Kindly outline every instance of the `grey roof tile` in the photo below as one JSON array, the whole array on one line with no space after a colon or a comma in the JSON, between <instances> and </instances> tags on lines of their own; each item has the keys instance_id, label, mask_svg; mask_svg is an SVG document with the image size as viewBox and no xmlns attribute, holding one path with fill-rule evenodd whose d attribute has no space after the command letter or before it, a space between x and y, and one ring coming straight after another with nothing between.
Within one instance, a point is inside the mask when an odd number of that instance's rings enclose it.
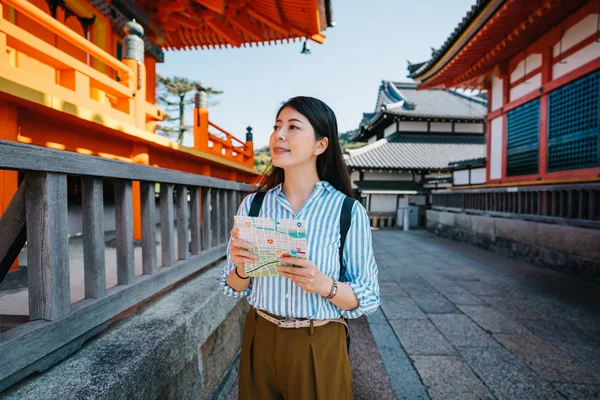
<instances>
[{"instance_id":1,"label":"grey roof tile","mask_svg":"<svg viewBox=\"0 0 600 400\"><path fill-rule=\"evenodd\" d=\"M349 150L346 162L349 167L362 168L417 169L447 169L450 162L467 159L485 157L485 139L483 135L441 135L396 133L357 150Z\"/></svg>"}]
</instances>

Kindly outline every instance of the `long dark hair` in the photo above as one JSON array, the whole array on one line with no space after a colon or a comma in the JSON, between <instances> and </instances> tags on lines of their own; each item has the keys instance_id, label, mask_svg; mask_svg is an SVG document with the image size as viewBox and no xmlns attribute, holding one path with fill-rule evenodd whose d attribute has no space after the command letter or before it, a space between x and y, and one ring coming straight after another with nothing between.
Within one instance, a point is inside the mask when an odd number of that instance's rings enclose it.
<instances>
[{"instance_id":1,"label":"long dark hair","mask_svg":"<svg viewBox=\"0 0 600 400\"><path fill-rule=\"evenodd\" d=\"M327 182L335 188L348 196L352 197L352 191L350 179L339 141L337 120L333 110L322 101L311 97L298 96L288 100L278 109L277 118L284 108L289 107L306 117L315 131L316 140L328 137L328 146L324 152L318 156L316 166L319 179ZM273 165L271 160L259 181L259 186L252 192L267 191L284 182L284 170Z\"/></svg>"}]
</instances>

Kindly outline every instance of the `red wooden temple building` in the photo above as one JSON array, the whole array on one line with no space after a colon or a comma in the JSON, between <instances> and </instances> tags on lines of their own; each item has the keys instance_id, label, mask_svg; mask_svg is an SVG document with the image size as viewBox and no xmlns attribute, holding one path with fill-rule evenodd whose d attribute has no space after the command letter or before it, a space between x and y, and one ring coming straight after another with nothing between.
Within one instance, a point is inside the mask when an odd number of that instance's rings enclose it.
<instances>
[{"instance_id":1,"label":"red wooden temple building","mask_svg":"<svg viewBox=\"0 0 600 400\"><path fill-rule=\"evenodd\" d=\"M165 60L165 51L197 50L278 44L309 39L322 44L326 37L321 33L332 24L330 2L323 0L300 2L285 0L195 0L191 1L71 0L0 0L0 140L24 143L110 159L171 169L239 182L252 183L258 175L254 168L252 134L240 139L210 119L201 94L194 110L194 145L190 149L155 134L156 122L165 119L165 112L156 107L156 65ZM4 212L18 187L20 179L17 172L0 170L0 216ZM139 182L134 182L134 237L141 240ZM76 197L80 191L77 179L69 178L69 192ZM125 24L137 21L124 32ZM138 49L127 53L127 46Z\"/></svg>"},{"instance_id":2,"label":"red wooden temple building","mask_svg":"<svg viewBox=\"0 0 600 400\"><path fill-rule=\"evenodd\" d=\"M434 209L463 213L467 211L487 216L509 218L537 223L521 239L507 238L514 242L527 243L526 257L536 262L570 268L600 282L600 253L579 246L585 242L600 244L600 118L600 0L538 0L479 0L446 41L427 62L409 65L409 76L419 83L419 89L442 88L461 88L487 91L488 105L486 124L486 184L439 192L434 197ZM498 219L492 219L490 237L486 245L499 247L495 241L504 228L493 228ZM432 227L440 231L461 229L454 222L444 227L432 212ZM575 231L560 231L556 224L585 227ZM578 240L567 239L575 234Z\"/></svg>"}]
</instances>

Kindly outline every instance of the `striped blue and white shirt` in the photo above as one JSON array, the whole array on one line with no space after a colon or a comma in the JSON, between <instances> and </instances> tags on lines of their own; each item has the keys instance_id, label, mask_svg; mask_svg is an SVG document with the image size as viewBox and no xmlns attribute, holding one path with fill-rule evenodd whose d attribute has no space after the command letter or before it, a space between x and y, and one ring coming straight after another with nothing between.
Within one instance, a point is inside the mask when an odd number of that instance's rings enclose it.
<instances>
[{"instance_id":1,"label":"striped blue and white shirt","mask_svg":"<svg viewBox=\"0 0 600 400\"><path fill-rule=\"evenodd\" d=\"M345 265L345 274L340 280L350 285L354 291L359 301L359 307L352 311L343 310L318 294L307 292L288 279L278 276L252 277L249 288L239 293L226 284L226 278L235 267L229 255L231 237L227 249L227 261L221 277L221 285L225 294L234 298L248 296L248 302L253 306L279 316L289 318L305 318L324 319L344 317L355 318L375 311L380 303L378 276L378 270L373 253L369 220L365 208L358 202L354 202L351 221L344 248L343 260ZM326 275L338 279L340 271L339 254L340 237L339 226L339 217L345 195L325 181L320 181L299 211L295 213L282 192L282 184L277 185L266 193L259 216L271 218L305 220L307 232L307 257ZM244 197L236 215L248 216L254 193Z\"/></svg>"}]
</instances>

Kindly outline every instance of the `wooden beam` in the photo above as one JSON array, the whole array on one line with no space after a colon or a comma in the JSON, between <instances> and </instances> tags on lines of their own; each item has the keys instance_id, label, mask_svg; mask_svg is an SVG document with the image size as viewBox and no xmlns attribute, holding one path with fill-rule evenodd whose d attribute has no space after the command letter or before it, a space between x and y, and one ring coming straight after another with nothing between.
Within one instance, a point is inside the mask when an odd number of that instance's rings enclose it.
<instances>
[{"instance_id":1,"label":"wooden beam","mask_svg":"<svg viewBox=\"0 0 600 400\"><path fill-rule=\"evenodd\" d=\"M228 21L237 28L252 39L258 41L263 41L264 39L262 30L248 19L248 14L241 10L238 14L234 15L228 17Z\"/></svg>"},{"instance_id":2,"label":"wooden beam","mask_svg":"<svg viewBox=\"0 0 600 400\"><path fill-rule=\"evenodd\" d=\"M244 41L242 36L236 32L228 26L223 22L216 19L206 20L206 25L208 26L215 32L232 45L236 47L240 47Z\"/></svg>"},{"instance_id":3,"label":"wooden beam","mask_svg":"<svg viewBox=\"0 0 600 400\"><path fill-rule=\"evenodd\" d=\"M246 9L248 15L275 30L286 35L289 35L292 28L290 24L286 23L281 24L276 22L257 11L251 8Z\"/></svg>"},{"instance_id":4,"label":"wooden beam","mask_svg":"<svg viewBox=\"0 0 600 400\"><path fill-rule=\"evenodd\" d=\"M225 13L226 4L226 0L194 0L198 3L209 9L222 15Z\"/></svg>"}]
</instances>

